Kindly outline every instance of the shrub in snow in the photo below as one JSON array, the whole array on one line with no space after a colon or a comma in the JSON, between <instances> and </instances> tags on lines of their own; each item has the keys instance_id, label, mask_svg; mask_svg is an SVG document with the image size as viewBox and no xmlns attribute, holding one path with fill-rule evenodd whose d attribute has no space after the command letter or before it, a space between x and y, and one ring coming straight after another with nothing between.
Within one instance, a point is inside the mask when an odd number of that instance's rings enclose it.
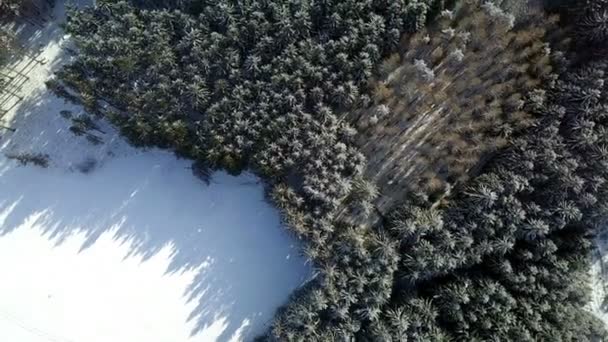
<instances>
[{"instance_id":1,"label":"shrub in snow","mask_svg":"<svg viewBox=\"0 0 608 342\"><path fill-rule=\"evenodd\" d=\"M6 154L6 157L10 159L17 160L20 165L25 166L31 164L35 165L40 167L47 168L49 164L49 155L45 154L37 153L31 153L23 152L25 153L11 154Z\"/></svg>"}]
</instances>

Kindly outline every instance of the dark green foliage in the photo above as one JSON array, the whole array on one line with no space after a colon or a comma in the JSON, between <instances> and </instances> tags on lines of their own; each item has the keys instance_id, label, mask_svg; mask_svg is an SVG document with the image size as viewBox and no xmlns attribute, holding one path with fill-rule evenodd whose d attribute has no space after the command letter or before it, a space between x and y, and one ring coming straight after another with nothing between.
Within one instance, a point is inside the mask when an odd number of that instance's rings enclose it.
<instances>
[{"instance_id":1,"label":"dark green foliage","mask_svg":"<svg viewBox=\"0 0 608 342\"><path fill-rule=\"evenodd\" d=\"M512 146L488 165L484 174L478 177L466 188L452 196L445 207L436 208L430 204L412 204L396 211L387 227L396 238L401 239L402 260L398 274L399 284L393 296L397 309L411 298L413 290L419 298L433 299L437 316L437 323L451 338L464 340L571 341L591 340L604 334L602 325L581 309L587 302L587 273L593 237L597 227L608 214L607 200L608 154L602 153L607 140L608 119L605 109L608 104L607 89L604 81L608 65L595 63L564 75L553 84L547 84L546 94L539 92L528 104L530 111L536 113L540 121L527 135L513 142Z\"/></svg>"},{"instance_id":2,"label":"dark green foliage","mask_svg":"<svg viewBox=\"0 0 608 342\"><path fill-rule=\"evenodd\" d=\"M54 5L54 0L0 0L0 21L10 20L19 17L25 17L36 18L44 14L50 7Z\"/></svg>"},{"instance_id":3,"label":"dark green foliage","mask_svg":"<svg viewBox=\"0 0 608 342\"><path fill-rule=\"evenodd\" d=\"M600 61L584 66L558 65L558 70L571 70L558 77L548 78L543 89L535 91L526 100L525 109L534 115L536 123L487 164L480 175L438 203L430 203L425 198L413 199L390 215L378 230L397 251L399 260L389 301L374 318L364 319L358 332L347 337L363 341L431 341L452 340L475 341L595 341L606 337L603 325L583 308L588 301L588 267L593 238L608 213L607 199L608 155L604 150L608 139L608 99L605 79L608 65ZM277 340L318 340L295 329L272 337ZM323 323L322 314L306 311L304 303L298 320L308 317ZM292 319L281 312L277 322L282 326L289 325ZM376 296L383 299L386 294L379 291ZM351 315L342 321L346 322L357 316ZM344 274L346 283L353 277Z\"/></svg>"},{"instance_id":4,"label":"dark green foliage","mask_svg":"<svg viewBox=\"0 0 608 342\"><path fill-rule=\"evenodd\" d=\"M394 210L375 227L338 222L337 216L346 204L367 216L375 209L371 203L379 194L377 186L362 177L365 157L353 146L357 132L345 122L346 113L357 107L367 107L373 102L369 82L382 58L399 47L403 32L419 30L451 1L292 0L210 1L105 1L95 8L71 12L67 27L81 52L76 60L58 74L60 81L49 84L57 92L112 120L136 144L166 147L197 160L192 171L207 180L210 171L221 167L235 173L250 167L269 181L269 193L291 230L305 241L304 253L314 262L318 274L281 309L264 339L275 341L437 341L449 340L582 341L605 335L601 325L584 311L588 257L596 226L607 213L608 132L605 63L594 63L575 70L556 52L554 64L563 75L533 78L545 82L524 99L500 99L517 105L500 107L508 115L523 108L530 116L517 134L508 134L508 144L467 184L454 188L451 194L435 204L425 195ZM426 64L413 61L422 78L414 81L414 91L430 82L434 72ZM491 63L491 58L478 52L485 47L481 38L472 48L478 62ZM596 30L587 41L598 41L603 28L594 24L583 30ZM507 18L496 6L486 5L489 11ZM484 87L466 88L469 92L484 93ZM526 56L514 59L523 68ZM538 41L532 52L545 50ZM518 45L506 40L504 50ZM499 98L514 91L496 92ZM377 113L387 115L385 108L380 106Z\"/></svg>"},{"instance_id":5,"label":"dark green foliage","mask_svg":"<svg viewBox=\"0 0 608 342\"><path fill-rule=\"evenodd\" d=\"M395 272L399 258L395 244L387 237L362 229L349 228L340 230L332 240L321 246L310 245L307 250L314 253L318 273L314 281L282 310L274 324L268 338L280 341L351 341L368 322L379 320L384 306L388 303Z\"/></svg>"},{"instance_id":6,"label":"dark green foliage","mask_svg":"<svg viewBox=\"0 0 608 342\"><path fill-rule=\"evenodd\" d=\"M22 5L24 1L20 0L0 0L0 19L4 19L12 17L18 14Z\"/></svg>"},{"instance_id":7,"label":"dark green foliage","mask_svg":"<svg viewBox=\"0 0 608 342\"><path fill-rule=\"evenodd\" d=\"M354 130L339 119L339 113L367 100L367 83L374 66L384 53L396 47L402 32L420 27L426 21L427 1L351 1L314 2L299 1L223 1L207 3L198 17L177 11L139 9L124 1L101 1L96 8L71 12L66 28L73 36L82 56L57 74L63 83L79 91L82 101L88 108L95 110L101 102L107 102L117 110L110 117L132 141L138 144L173 148L180 154L204 160L212 168L224 168L236 173L247 166L274 180L295 180L295 189L305 197L308 212L325 218L335 210L348 193L350 179L361 171L364 157L349 143Z\"/></svg>"},{"instance_id":8,"label":"dark green foliage","mask_svg":"<svg viewBox=\"0 0 608 342\"><path fill-rule=\"evenodd\" d=\"M202 4L206 1L188 0L129 0L129 3L139 7L150 9L178 9L189 13L188 9L195 3L200 3Z\"/></svg>"},{"instance_id":9,"label":"dark green foliage","mask_svg":"<svg viewBox=\"0 0 608 342\"><path fill-rule=\"evenodd\" d=\"M326 265L342 276L334 282L329 275L309 288L319 290L302 294L321 302L305 306L304 313L316 311L305 319L289 307L285 310L291 319L286 325L287 336L302 334L311 338L330 335L353 336L388 300L396 259L390 262L375 256L394 253L394 246L388 245L384 251L377 247L382 239L367 229L334 224L334 215L352 189L356 190L349 199L369 210L369 202L376 194L374 186L356 177L362 173L365 158L351 145L355 130L341 119L342 112L370 101L367 83L379 59L397 47L402 33L420 28L426 22L431 0L393 1L244 1L198 2L197 16L174 10L143 10L123 1L100 1L96 8L71 12L66 28L72 35L80 52L76 61L58 73L59 82L50 83L55 90L73 100L71 89L75 89L81 102L95 112L108 103L112 109L104 112L134 144L169 147L198 161L193 170L205 177L209 170L220 168L236 173L246 167L252 168L274 185L272 195L292 231L307 241L306 254L318 265ZM332 303L324 308L319 293ZM345 295L341 302L334 302L336 293ZM343 254L333 254L338 248Z\"/></svg>"},{"instance_id":10,"label":"dark green foliage","mask_svg":"<svg viewBox=\"0 0 608 342\"><path fill-rule=\"evenodd\" d=\"M584 40L584 43L593 48L604 48L608 43L608 1L602 0L587 0L583 8L579 8L577 14L577 22L579 37Z\"/></svg>"}]
</instances>

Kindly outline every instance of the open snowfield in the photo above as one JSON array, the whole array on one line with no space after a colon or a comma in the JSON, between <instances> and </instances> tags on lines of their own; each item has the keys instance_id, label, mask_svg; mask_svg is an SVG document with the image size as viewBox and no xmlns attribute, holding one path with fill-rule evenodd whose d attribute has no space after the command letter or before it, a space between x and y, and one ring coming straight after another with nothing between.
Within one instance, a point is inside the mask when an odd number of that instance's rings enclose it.
<instances>
[{"instance_id":1,"label":"open snowfield","mask_svg":"<svg viewBox=\"0 0 608 342\"><path fill-rule=\"evenodd\" d=\"M0 129L0 319L0 342L161 342L250 340L265 329L277 308L286 301L290 293L310 277L310 268L298 254L299 246L281 227L278 212L264 200L263 189L257 178L247 174L238 177L216 172L209 186L193 176L187 161L177 159L170 153L157 150L138 150L129 146L106 124L102 122L101 145L95 145L67 130L71 123L58 114L64 109L78 115L83 109L66 103L46 90L44 83L67 58L63 51L69 42L57 24L64 18L63 2L59 0L54 12L55 21L39 29L26 24L20 31L25 45L30 47L39 63L27 58L15 60L12 69L25 71L30 78L18 92L24 96L0 122L16 129L14 133ZM50 167L22 166L5 156L24 152L48 154Z\"/></svg>"}]
</instances>

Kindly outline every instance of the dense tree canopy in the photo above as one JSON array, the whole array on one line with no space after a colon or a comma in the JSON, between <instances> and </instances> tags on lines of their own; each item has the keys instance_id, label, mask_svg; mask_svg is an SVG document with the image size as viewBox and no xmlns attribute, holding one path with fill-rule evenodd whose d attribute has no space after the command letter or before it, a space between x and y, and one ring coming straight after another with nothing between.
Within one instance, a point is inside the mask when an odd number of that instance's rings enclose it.
<instances>
[{"instance_id":1,"label":"dense tree canopy","mask_svg":"<svg viewBox=\"0 0 608 342\"><path fill-rule=\"evenodd\" d=\"M63 84L78 89L84 103L93 111L104 101L116 110L108 114L134 143L175 148L179 153L193 157L211 168L221 167L236 172L248 166L276 181L286 182L305 198L306 212L318 217L329 217L350 191L352 178L361 172L365 158L350 143L354 130L340 118L340 113L358 104L369 102L367 83L375 65L385 53L396 47L403 32L420 28L427 19L426 14L442 5L431 1L329 1L319 2L297 1L218 1L199 6L198 16L177 10L155 10L141 9L126 2L104 0L95 7L82 11L72 11L66 29L72 34L82 56L58 74Z\"/></svg>"},{"instance_id":2,"label":"dense tree canopy","mask_svg":"<svg viewBox=\"0 0 608 342\"><path fill-rule=\"evenodd\" d=\"M394 273L377 275L373 281L392 282L392 287L372 287L381 306L366 306L374 315L360 315L357 301L347 317L338 319L328 310L312 310L307 304L317 299L301 296L279 315L271 340L325 340L310 333L308 326L316 323L315 333L327 334L324 324L331 324L334 330L363 341L509 340L526 341L548 340L553 341L593 340L605 334L601 323L583 309L588 300L588 269L592 239L601 220L606 217L606 159L602 152L606 138L606 89L604 83L606 65L600 62L578 67L570 66L558 51L553 62L557 70L568 70L559 77L549 77L542 87L532 92L526 99L525 110L533 115L535 124L488 163L478 177L454 190L452 195L437 203L415 197L392 212L369 238L362 234L359 252L370 256L372 264L389 262ZM325 273L335 274L332 262L321 270L320 288L326 290L323 302L338 303L354 291L347 288L337 293ZM349 283L358 277L343 273L341 282ZM382 248L366 244L382 236ZM350 334L344 332L354 325L358 331ZM342 248L332 252L341 255Z\"/></svg>"},{"instance_id":3,"label":"dense tree canopy","mask_svg":"<svg viewBox=\"0 0 608 342\"><path fill-rule=\"evenodd\" d=\"M236 172L249 167L268 180L269 195L282 212L289 229L305 241L304 253L313 261L318 274L279 311L270 331L259 339L277 341L432 341L451 340L584 341L605 335L604 329L583 307L587 300L587 271L592 238L607 213L608 147L606 62L593 53L583 55L557 50L555 21L544 16L518 21L490 2L479 0L448 1L412 0L334 0L316 1L282 0L218 1L102 0L93 8L71 11L67 27L78 47L78 58L58 73L58 80L49 84L55 91L85 104L91 111L109 117L134 144L163 146L194 159L199 172L221 168ZM452 130L460 124L460 133L483 136L460 147L469 154L479 140L490 144L493 155L467 179L436 201L428 192L397 194L408 199L383 215L371 203L380 195L378 186L363 176L366 156L356 148L360 134L346 119L362 109L380 122L392 108L373 96L374 81L382 77L382 59L400 51L399 66L411 71L400 85L407 85L410 103L427 95L432 101L447 95L451 101L437 102L455 112ZM574 8L581 19L570 31L595 52L605 48L604 0L578 2ZM440 31L411 35L454 4L453 12L443 12ZM515 1L500 1L503 8L523 12ZM438 90L456 83L459 91L443 93ZM377 225L362 219L377 215ZM452 54L458 46L465 48L457 57ZM455 56L461 64L447 68ZM492 65L494 59L509 65Z\"/></svg>"},{"instance_id":4,"label":"dense tree canopy","mask_svg":"<svg viewBox=\"0 0 608 342\"><path fill-rule=\"evenodd\" d=\"M18 13L23 1L21 0L0 0L0 17L7 18L7 17L16 15Z\"/></svg>"},{"instance_id":5,"label":"dense tree canopy","mask_svg":"<svg viewBox=\"0 0 608 342\"><path fill-rule=\"evenodd\" d=\"M36 18L42 15L45 10L50 6L54 4L55 0L0 0L0 20L5 20L14 19L18 17L31 16L29 17Z\"/></svg>"},{"instance_id":6,"label":"dense tree canopy","mask_svg":"<svg viewBox=\"0 0 608 342\"><path fill-rule=\"evenodd\" d=\"M606 158L600 151L606 140L606 104L604 80L606 64L595 64L562 76L545 95L541 94L528 105L541 117L537 127L494 160L484 173L451 198L446 207L434 208L429 205L409 205L396 211L386 227L401 240L402 262L399 277L408 299L412 284L426 284L418 290L419 295L436 300L440 323L463 339L485 339L495 336L508 340L579 340L600 334L599 326L581 308L586 304L587 274L592 241L596 228L606 216L607 175ZM487 302L476 302L476 296L486 296ZM598 94L592 99L582 94Z\"/></svg>"},{"instance_id":7,"label":"dense tree canopy","mask_svg":"<svg viewBox=\"0 0 608 342\"><path fill-rule=\"evenodd\" d=\"M382 193L381 209L391 205L409 191L442 192L458 183L464 181L479 168L480 160L489 160L492 154L509 144L510 138L534 122L534 116L524 108L525 98L551 76L552 68L550 57L551 49L544 40L549 36L558 41L557 17L547 18L539 9L531 10L516 22L514 16L501 10L490 2L477 7L462 3L455 11L445 11L428 27L403 39L401 53L392 55L380 65L377 77L372 83L374 88L374 106L355 110L348 115L358 130L357 143L368 158L367 175L378 183ZM540 21L545 23L541 28L536 24Z\"/></svg>"}]
</instances>

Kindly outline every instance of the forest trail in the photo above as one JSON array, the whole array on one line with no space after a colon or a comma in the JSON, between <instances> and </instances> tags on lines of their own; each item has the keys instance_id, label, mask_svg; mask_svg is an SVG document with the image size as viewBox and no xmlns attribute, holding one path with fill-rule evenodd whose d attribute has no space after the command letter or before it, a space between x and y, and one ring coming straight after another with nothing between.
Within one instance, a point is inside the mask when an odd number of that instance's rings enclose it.
<instances>
[{"instance_id":1,"label":"forest trail","mask_svg":"<svg viewBox=\"0 0 608 342\"><path fill-rule=\"evenodd\" d=\"M286 302L290 294L310 277L311 271L299 254L300 247L282 227L278 213L264 198L263 187L255 176L248 174L235 177L222 173L214 173L209 187L193 176L188 161L178 159L168 152L155 149L141 150L129 146L108 123L98 121L100 130L93 132L102 142L95 143L71 132L69 116L87 115L81 107L65 102L47 90L45 83L60 66L71 59L66 50L70 41L58 25L64 17L63 2L59 0L53 14L56 20L40 28L25 24L18 27L20 40L32 53L30 57L16 58L9 67L28 76L16 89L22 100L10 104L0 123L17 131L0 130L0 267L5 275L0 285L0 328L3 340L14 342L130 342L134 341L163 342L246 341L265 331L277 308ZM23 166L5 156L30 153L48 156L49 167Z\"/></svg>"}]
</instances>

